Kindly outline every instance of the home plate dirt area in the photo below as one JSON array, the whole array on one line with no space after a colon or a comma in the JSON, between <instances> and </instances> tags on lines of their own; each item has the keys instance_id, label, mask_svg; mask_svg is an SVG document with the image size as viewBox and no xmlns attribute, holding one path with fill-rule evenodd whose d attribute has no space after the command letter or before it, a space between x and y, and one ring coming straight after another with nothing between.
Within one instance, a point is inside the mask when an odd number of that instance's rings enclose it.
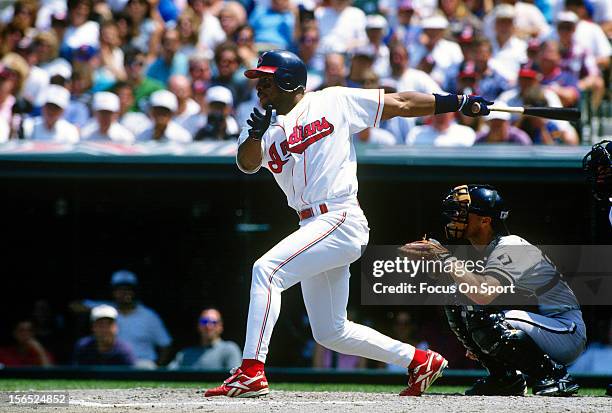
<instances>
[{"instance_id":1,"label":"home plate dirt area","mask_svg":"<svg viewBox=\"0 0 612 413\"><path fill-rule=\"evenodd\" d=\"M565 398L551 398L530 396L524 397L471 397L449 394L431 394L413 398L388 393L271 391L270 395L255 399L205 398L200 390L192 389L169 388L134 388L130 389L104 389L70 390L70 405L54 407L45 405L21 406L0 405L0 411L23 412L208 412L285 412L290 411L314 413L319 412L418 412L526 412L612 412L612 397L598 397L588 396Z\"/></svg>"}]
</instances>

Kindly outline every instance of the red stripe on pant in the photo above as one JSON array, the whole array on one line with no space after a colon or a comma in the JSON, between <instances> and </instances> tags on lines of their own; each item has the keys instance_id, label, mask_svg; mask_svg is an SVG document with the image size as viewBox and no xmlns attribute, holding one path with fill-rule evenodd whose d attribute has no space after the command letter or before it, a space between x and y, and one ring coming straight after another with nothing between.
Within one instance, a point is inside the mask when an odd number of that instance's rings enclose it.
<instances>
[{"instance_id":1,"label":"red stripe on pant","mask_svg":"<svg viewBox=\"0 0 612 413\"><path fill-rule=\"evenodd\" d=\"M271 301L271 284L273 276L285 265L300 254L325 238L342 225L342 224L346 219L346 211L340 220L329 230L318 238L308 244L286 259L274 269L269 278L268 298L262 327L260 332L260 336L256 350L255 359L258 359L258 357L265 330L266 325Z\"/></svg>"}]
</instances>

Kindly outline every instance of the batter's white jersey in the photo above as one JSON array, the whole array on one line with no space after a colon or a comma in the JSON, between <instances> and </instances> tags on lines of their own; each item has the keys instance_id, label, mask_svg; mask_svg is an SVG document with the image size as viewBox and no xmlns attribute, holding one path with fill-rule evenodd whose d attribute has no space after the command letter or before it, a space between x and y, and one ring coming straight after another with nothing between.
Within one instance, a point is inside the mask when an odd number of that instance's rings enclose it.
<instances>
[{"instance_id":1,"label":"batter's white jersey","mask_svg":"<svg viewBox=\"0 0 612 413\"><path fill-rule=\"evenodd\" d=\"M332 87L320 91L306 93L297 105L286 115L277 116L276 122L272 123L262 138L262 149L263 153L262 166L270 170L287 197L289 206L298 211L323 201L338 199L356 196L358 190L356 156L352 135L370 127L379 126L383 109L384 93L383 89L357 89L341 87ZM246 127L239 136L239 144L245 141L249 133Z\"/></svg>"}]
</instances>

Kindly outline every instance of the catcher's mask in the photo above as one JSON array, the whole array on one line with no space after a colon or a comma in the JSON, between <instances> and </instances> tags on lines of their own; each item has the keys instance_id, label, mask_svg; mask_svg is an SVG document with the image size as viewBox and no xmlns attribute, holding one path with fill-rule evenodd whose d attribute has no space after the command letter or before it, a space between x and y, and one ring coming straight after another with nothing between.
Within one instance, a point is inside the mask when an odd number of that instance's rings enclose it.
<instances>
[{"instance_id":1,"label":"catcher's mask","mask_svg":"<svg viewBox=\"0 0 612 413\"><path fill-rule=\"evenodd\" d=\"M472 184L456 186L445 198L442 203L442 214L446 221L445 226L446 235L448 239L460 239L464 237L468 224L468 217L469 213L474 213L481 216L488 216L493 218L493 226L503 221L509 216L509 211L505 208L503 200L495 188L489 185L483 185Z\"/></svg>"},{"instance_id":2,"label":"catcher's mask","mask_svg":"<svg viewBox=\"0 0 612 413\"><path fill-rule=\"evenodd\" d=\"M591 150L587 153L583 159L583 166L586 176L592 187L593 195L597 200L612 203L612 141L604 140L594 145Z\"/></svg>"}]
</instances>

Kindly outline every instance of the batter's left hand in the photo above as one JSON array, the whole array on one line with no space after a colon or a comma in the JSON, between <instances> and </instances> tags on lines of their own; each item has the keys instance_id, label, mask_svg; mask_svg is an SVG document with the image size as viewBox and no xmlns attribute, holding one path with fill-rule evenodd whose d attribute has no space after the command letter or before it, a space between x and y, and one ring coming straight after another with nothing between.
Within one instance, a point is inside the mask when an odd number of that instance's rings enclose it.
<instances>
[{"instance_id":1,"label":"batter's left hand","mask_svg":"<svg viewBox=\"0 0 612 413\"><path fill-rule=\"evenodd\" d=\"M460 112L465 115L470 117L487 116L490 112L488 105L491 105L495 102L489 101L480 96L474 96L464 95L464 101L460 108Z\"/></svg>"}]
</instances>

